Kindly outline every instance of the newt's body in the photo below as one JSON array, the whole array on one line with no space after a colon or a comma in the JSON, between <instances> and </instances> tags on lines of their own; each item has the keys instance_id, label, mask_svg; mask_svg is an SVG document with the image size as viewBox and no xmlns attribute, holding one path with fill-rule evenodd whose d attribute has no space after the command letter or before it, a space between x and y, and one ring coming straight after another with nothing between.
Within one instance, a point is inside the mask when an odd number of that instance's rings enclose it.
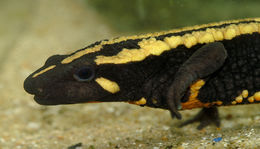
<instances>
[{"instance_id":1,"label":"newt's body","mask_svg":"<svg viewBox=\"0 0 260 149\"><path fill-rule=\"evenodd\" d=\"M48 59L44 66L32 74L25 80L24 87L27 92L35 95L35 99L39 104L48 105L80 103L98 101L104 102L109 101L123 101L149 107L161 108L170 110L173 117L182 118L178 110L185 109L204 108L198 116L190 122L197 120L202 122L199 129L207 125L211 121L219 126L218 115L216 106L256 103L260 103L260 18L216 23L157 33L137 36L124 37L98 42L77 51L69 55L56 55Z\"/></svg>"}]
</instances>

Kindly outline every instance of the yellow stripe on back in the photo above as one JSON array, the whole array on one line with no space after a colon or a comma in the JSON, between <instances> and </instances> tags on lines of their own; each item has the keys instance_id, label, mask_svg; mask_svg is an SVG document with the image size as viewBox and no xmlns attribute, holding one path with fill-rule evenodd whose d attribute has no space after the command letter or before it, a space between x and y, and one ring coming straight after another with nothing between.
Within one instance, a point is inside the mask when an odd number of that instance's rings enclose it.
<instances>
[{"instance_id":1,"label":"yellow stripe on back","mask_svg":"<svg viewBox=\"0 0 260 149\"><path fill-rule=\"evenodd\" d=\"M170 49L169 45L162 41L158 40L156 40L155 38L151 38L147 40L143 40L137 44L140 46L140 49L124 49L116 55L114 56L97 56L97 59L94 61L98 64L111 63L115 64L126 63L132 61L140 61L146 58L147 56L152 55L160 55L162 52Z\"/></svg>"},{"instance_id":2,"label":"yellow stripe on back","mask_svg":"<svg viewBox=\"0 0 260 149\"><path fill-rule=\"evenodd\" d=\"M197 30L202 28L209 28L206 31L195 31L191 34L186 34L182 36L174 36L165 38L163 42L165 42L171 48L175 48L180 45L184 45L189 48L199 43L206 43L223 40L224 39L231 39L241 34L253 33L254 32L259 32L259 23L244 23L236 25L232 25L233 23L237 23L245 21L260 21L260 18L250 18L246 19L236 20L230 21L226 21L215 23L206 24L193 26L191 27L187 27L180 29L175 29L173 30L146 34L137 36L136 35L132 36L124 37L113 39L107 41L103 41L99 44L93 47L82 50L77 52L61 61L62 64L67 64L81 57L90 53L98 52L102 49L103 45L112 44L118 43L124 41L131 39L135 40L136 39L153 38L157 36L173 33L183 32L191 30ZM111 59L99 60L104 58L103 56L96 58L97 64L111 63ZM125 63L131 61L127 56L128 61L117 55L111 56L111 57L115 58L114 56L118 57L115 63ZM230 24L229 26L222 28L218 28L214 29L215 26L220 26L224 24ZM126 49L125 52L119 54L124 56L126 52L130 52ZM154 54L152 53L144 53L147 56ZM164 51L169 49L168 48L164 50L159 49L160 53ZM137 49L140 50L139 54L143 53L143 50ZM140 59L142 60L142 58L138 58L137 57L137 61ZM208 27L214 27L210 28Z\"/></svg>"},{"instance_id":3,"label":"yellow stripe on back","mask_svg":"<svg viewBox=\"0 0 260 149\"><path fill-rule=\"evenodd\" d=\"M151 55L159 55L164 52L175 48L181 45L183 45L188 48L190 48L197 44L201 44L224 40L230 40L237 36L244 34L251 34L255 32L260 32L259 28L260 24L258 23L251 23L247 24L240 24L236 25L232 24L222 28L215 28L207 29L204 31L193 31L192 33L188 33L182 36L177 36L165 37L164 40L157 40L153 37L148 39L144 39L137 44L141 47L138 49L124 49L116 55L110 56L103 56L101 55L96 57L95 61L97 65L110 63L113 64L121 64L131 62L141 61L147 57Z\"/></svg>"}]
</instances>

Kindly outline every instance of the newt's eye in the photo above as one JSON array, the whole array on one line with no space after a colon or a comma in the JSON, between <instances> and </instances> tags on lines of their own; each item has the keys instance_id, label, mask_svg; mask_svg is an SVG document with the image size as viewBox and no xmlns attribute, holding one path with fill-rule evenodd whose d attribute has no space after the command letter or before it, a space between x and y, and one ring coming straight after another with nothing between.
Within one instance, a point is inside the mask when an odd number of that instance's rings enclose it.
<instances>
[{"instance_id":1,"label":"newt's eye","mask_svg":"<svg viewBox=\"0 0 260 149\"><path fill-rule=\"evenodd\" d=\"M94 78L95 72L94 74L94 69L91 67L86 67L88 66L80 68L77 72L76 70L76 72L73 76L76 80L81 82L90 81Z\"/></svg>"}]
</instances>

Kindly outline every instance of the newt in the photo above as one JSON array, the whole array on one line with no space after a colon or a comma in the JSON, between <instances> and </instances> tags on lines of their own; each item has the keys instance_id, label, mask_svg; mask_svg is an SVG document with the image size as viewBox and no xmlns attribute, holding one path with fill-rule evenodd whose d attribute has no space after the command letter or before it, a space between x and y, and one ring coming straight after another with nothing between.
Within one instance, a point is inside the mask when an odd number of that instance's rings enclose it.
<instances>
[{"instance_id":1,"label":"newt","mask_svg":"<svg viewBox=\"0 0 260 149\"><path fill-rule=\"evenodd\" d=\"M96 102L127 102L133 104L155 108L162 108L170 111L172 118L182 119L180 111L186 109L203 108L194 118L183 123L182 126L198 121L200 123L197 129L201 129L212 123L219 127L220 123L219 115L217 107L222 106L260 103L260 18L249 18L246 19L227 21L182 28L168 31L123 37L100 41L67 55L56 55L49 57L43 66L27 77L24 83L24 88L26 92L34 95L34 100L41 105L51 105L85 103Z\"/></svg>"}]
</instances>

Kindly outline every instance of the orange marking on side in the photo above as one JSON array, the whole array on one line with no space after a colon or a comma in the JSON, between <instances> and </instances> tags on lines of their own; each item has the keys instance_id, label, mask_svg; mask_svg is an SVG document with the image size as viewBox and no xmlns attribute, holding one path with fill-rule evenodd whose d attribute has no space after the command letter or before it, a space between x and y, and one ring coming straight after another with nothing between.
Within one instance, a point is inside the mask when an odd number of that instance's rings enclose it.
<instances>
[{"instance_id":1,"label":"orange marking on side","mask_svg":"<svg viewBox=\"0 0 260 149\"><path fill-rule=\"evenodd\" d=\"M190 94L189 98L187 102L182 103L182 108L183 110L186 109L200 108L205 107L209 107L215 105L219 106L223 104L223 102L219 100L217 101L204 103L200 101L197 97L201 88L205 83L205 81L203 80L198 80L190 86Z\"/></svg>"},{"instance_id":2,"label":"orange marking on side","mask_svg":"<svg viewBox=\"0 0 260 149\"><path fill-rule=\"evenodd\" d=\"M131 104L140 105L145 105L146 104L146 100L143 96L140 100L136 101L130 101L127 103Z\"/></svg>"},{"instance_id":3,"label":"orange marking on side","mask_svg":"<svg viewBox=\"0 0 260 149\"><path fill-rule=\"evenodd\" d=\"M254 94L254 98L256 101L260 101L260 91L259 91Z\"/></svg>"},{"instance_id":4,"label":"orange marking on side","mask_svg":"<svg viewBox=\"0 0 260 149\"><path fill-rule=\"evenodd\" d=\"M215 102L213 102L214 104L215 106L215 104L220 106L221 104L222 106L223 102L219 100Z\"/></svg>"},{"instance_id":5,"label":"orange marking on side","mask_svg":"<svg viewBox=\"0 0 260 149\"><path fill-rule=\"evenodd\" d=\"M199 99L198 101L197 97L199 93L199 91L201 88L205 83L205 81L203 80L198 80L190 86L190 93L189 100L186 102L182 103L182 109L190 109L204 107L208 107L212 105L212 103L202 103Z\"/></svg>"},{"instance_id":6,"label":"orange marking on side","mask_svg":"<svg viewBox=\"0 0 260 149\"><path fill-rule=\"evenodd\" d=\"M189 109L198 108L205 107L209 107L213 104L209 103L203 103L197 99L189 99L191 100L186 101L188 102L182 103L182 109Z\"/></svg>"}]
</instances>

